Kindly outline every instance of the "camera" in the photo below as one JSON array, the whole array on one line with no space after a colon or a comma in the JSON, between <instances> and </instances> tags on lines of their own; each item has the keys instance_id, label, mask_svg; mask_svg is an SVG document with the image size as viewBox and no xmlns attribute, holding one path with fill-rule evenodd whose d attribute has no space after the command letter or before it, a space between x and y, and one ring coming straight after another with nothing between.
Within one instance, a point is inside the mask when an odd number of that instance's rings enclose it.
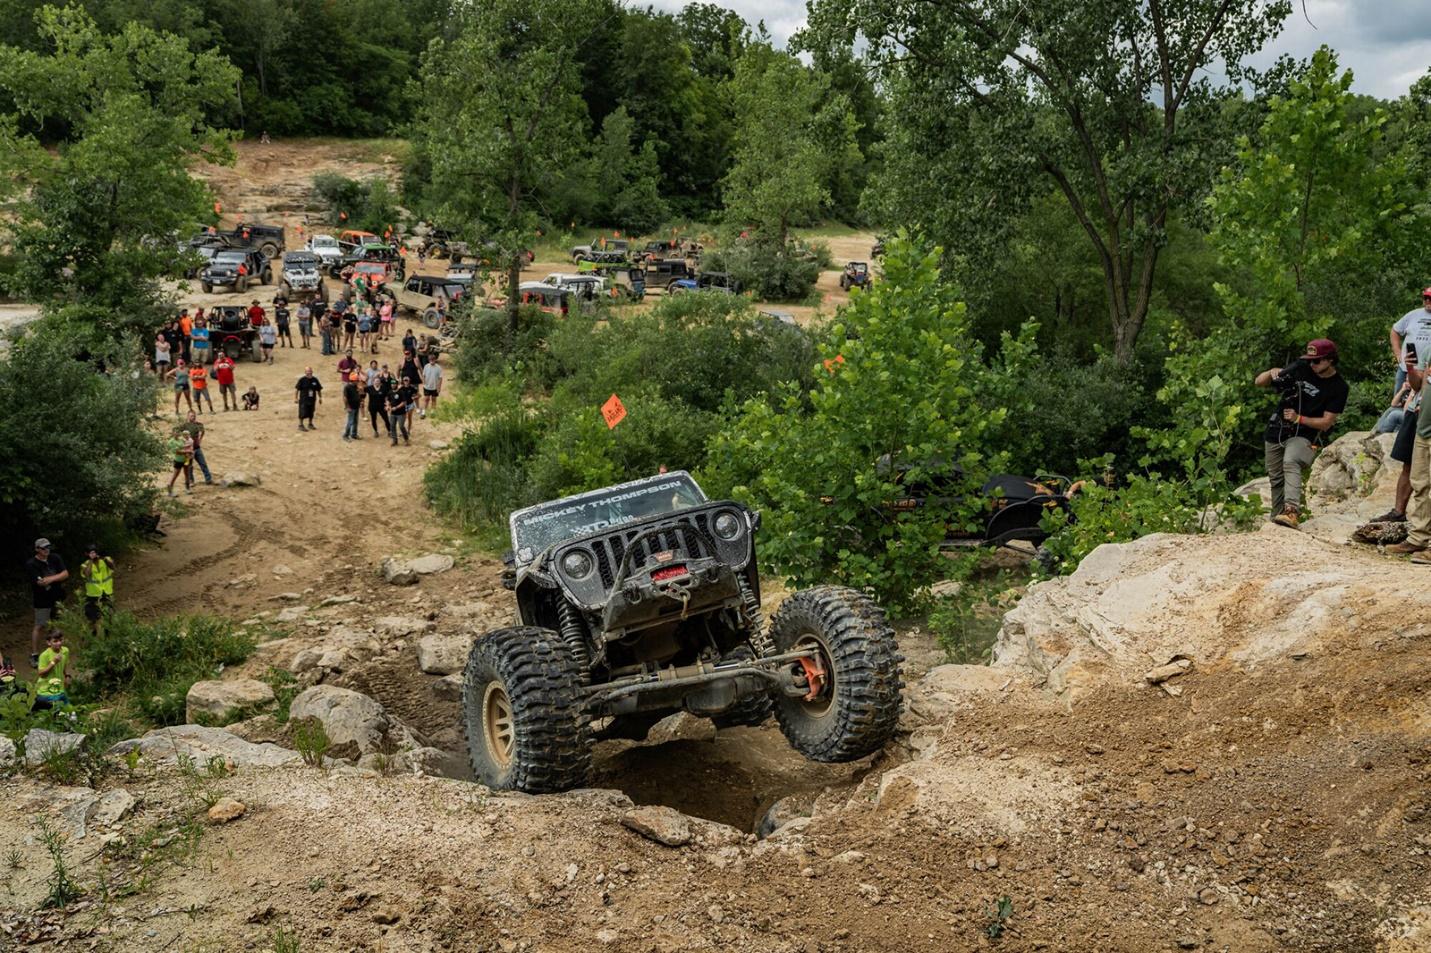
<instances>
[{"instance_id":1,"label":"camera","mask_svg":"<svg viewBox=\"0 0 1431 953\"><path fill-rule=\"evenodd\" d=\"M1298 389L1299 385L1294 376L1298 369L1310 366L1310 362L1302 356L1278 372L1277 376L1273 382L1279 392L1286 394L1295 393Z\"/></svg>"}]
</instances>

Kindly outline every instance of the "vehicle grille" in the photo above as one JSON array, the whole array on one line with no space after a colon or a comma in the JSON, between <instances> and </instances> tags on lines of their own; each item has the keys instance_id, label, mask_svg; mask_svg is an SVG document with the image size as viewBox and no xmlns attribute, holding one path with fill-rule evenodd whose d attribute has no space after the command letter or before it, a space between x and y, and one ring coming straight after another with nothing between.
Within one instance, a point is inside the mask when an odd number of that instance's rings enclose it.
<instances>
[{"instance_id":1,"label":"vehicle grille","mask_svg":"<svg viewBox=\"0 0 1431 953\"><path fill-rule=\"evenodd\" d=\"M639 552L633 558L633 571L637 571L658 552L679 549L692 559L711 556L709 540L708 513L699 513L691 517L682 517L678 524L645 538L638 543ZM645 530L638 528L613 534L594 541L592 545L603 587L609 587L613 584L629 544Z\"/></svg>"}]
</instances>

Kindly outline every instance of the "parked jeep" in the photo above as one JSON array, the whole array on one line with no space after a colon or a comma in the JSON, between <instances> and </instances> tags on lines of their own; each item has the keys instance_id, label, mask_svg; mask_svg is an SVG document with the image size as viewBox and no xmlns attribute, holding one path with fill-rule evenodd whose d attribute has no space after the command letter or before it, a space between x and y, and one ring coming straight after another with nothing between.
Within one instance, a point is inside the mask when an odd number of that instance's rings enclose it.
<instances>
[{"instance_id":1,"label":"parked jeep","mask_svg":"<svg viewBox=\"0 0 1431 953\"><path fill-rule=\"evenodd\" d=\"M282 261L282 277L279 288L286 296L296 292L316 292L318 297L326 299L326 290L321 271L322 263L316 254L308 251L285 252Z\"/></svg>"},{"instance_id":2,"label":"parked jeep","mask_svg":"<svg viewBox=\"0 0 1431 953\"><path fill-rule=\"evenodd\" d=\"M217 252L200 272L199 277L202 290L209 294L217 287L227 286L240 293L245 292L251 283L268 284L273 279L269 261L259 251L251 248L245 250L229 249Z\"/></svg>"},{"instance_id":3,"label":"parked jeep","mask_svg":"<svg viewBox=\"0 0 1431 953\"><path fill-rule=\"evenodd\" d=\"M671 282L667 289L667 293L672 294L687 291L707 291L735 295L741 292L741 282L726 272L705 272L693 278L684 278Z\"/></svg>"},{"instance_id":4,"label":"parked jeep","mask_svg":"<svg viewBox=\"0 0 1431 953\"><path fill-rule=\"evenodd\" d=\"M645 269L645 282L647 289L659 288L665 291L669 291L670 285L674 282L693 277L694 273L685 259L677 258L660 260L648 263Z\"/></svg>"},{"instance_id":5,"label":"parked jeep","mask_svg":"<svg viewBox=\"0 0 1431 953\"><path fill-rule=\"evenodd\" d=\"M599 238L586 245L578 245L571 248L570 255L573 261L595 260L598 253L604 256L611 256L623 261L627 259L630 248L629 241L622 239L605 239ZM605 260L613 260L609 257Z\"/></svg>"},{"instance_id":6,"label":"parked jeep","mask_svg":"<svg viewBox=\"0 0 1431 953\"><path fill-rule=\"evenodd\" d=\"M472 765L478 781L493 788L552 793L587 783L593 741L600 737L641 737L660 718L681 710L713 720L717 726L759 725L773 712L789 744L812 761L845 762L879 751L895 734L901 703L901 657L882 609L857 590L828 586L797 592L782 602L767 628L762 614L755 545L759 516L736 501L710 501L689 474L677 471L516 510L509 519L513 548L503 583L516 594L519 625L487 632L472 645L463 678L462 713Z\"/></svg>"},{"instance_id":7,"label":"parked jeep","mask_svg":"<svg viewBox=\"0 0 1431 953\"><path fill-rule=\"evenodd\" d=\"M845 265L840 278L840 286L842 290L847 291L854 287L867 288L871 279L868 263L851 261Z\"/></svg>"},{"instance_id":8,"label":"parked jeep","mask_svg":"<svg viewBox=\"0 0 1431 953\"><path fill-rule=\"evenodd\" d=\"M308 239L305 248L319 258L325 267L331 266L332 263L341 260L345 254L338 240L333 236L326 234L315 234Z\"/></svg>"},{"instance_id":9,"label":"parked jeep","mask_svg":"<svg viewBox=\"0 0 1431 953\"><path fill-rule=\"evenodd\" d=\"M399 279L404 276L406 262L402 255L391 246L380 242L370 242L347 250L343 257L329 264L329 273L335 277L343 277L344 272L356 265L366 262L381 262L388 266L389 271Z\"/></svg>"},{"instance_id":10,"label":"parked jeep","mask_svg":"<svg viewBox=\"0 0 1431 953\"><path fill-rule=\"evenodd\" d=\"M395 306L420 317L426 327L436 329L441 325L441 316L438 305L441 301L448 309L465 295L466 289L463 283L450 280L443 276L413 275L400 284L389 284L384 292L393 299Z\"/></svg>"},{"instance_id":11,"label":"parked jeep","mask_svg":"<svg viewBox=\"0 0 1431 953\"><path fill-rule=\"evenodd\" d=\"M254 247L267 259L273 259L286 249L285 229L281 226L271 226L254 223L241 222L230 230L219 230L216 234L232 242L235 247Z\"/></svg>"}]
</instances>

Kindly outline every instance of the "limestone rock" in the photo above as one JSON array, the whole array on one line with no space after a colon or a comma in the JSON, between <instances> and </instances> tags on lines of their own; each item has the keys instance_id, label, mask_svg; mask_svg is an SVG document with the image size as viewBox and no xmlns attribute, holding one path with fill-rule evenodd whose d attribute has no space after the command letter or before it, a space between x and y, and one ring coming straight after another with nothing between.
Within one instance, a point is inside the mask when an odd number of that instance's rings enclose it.
<instances>
[{"instance_id":1,"label":"limestone rock","mask_svg":"<svg viewBox=\"0 0 1431 953\"><path fill-rule=\"evenodd\" d=\"M692 836L690 818L672 808L658 805L637 807L623 814L620 819L622 825L649 839L668 846L678 847L690 842Z\"/></svg>"},{"instance_id":2,"label":"limestone rock","mask_svg":"<svg viewBox=\"0 0 1431 953\"><path fill-rule=\"evenodd\" d=\"M247 806L242 802L228 796L220 798L208 811L207 816L210 822L216 824L222 824L231 822L246 814Z\"/></svg>"},{"instance_id":3,"label":"limestone rock","mask_svg":"<svg viewBox=\"0 0 1431 953\"><path fill-rule=\"evenodd\" d=\"M1345 433L1318 453L1312 465L1308 482L1308 493L1314 504L1319 500L1326 502L1367 495L1377 488L1385 463L1383 444L1375 435L1364 431Z\"/></svg>"},{"instance_id":4,"label":"limestone rock","mask_svg":"<svg viewBox=\"0 0 1431 953\"><path fill-rule=\"evenodd\" d=\"M295 697L290 706L290 719L316 718L321 722L332 745L334 756L360 755L383 750L385 741L396 727L380 703L366 695L333 685L320 684L310 687Z\"/></svg>"},{"instance_id":5,"label":"limestone rock","mask_svg":"<svg viewBox=\"0 0 1431 953\"><path fill-rule=\"evenodd\" d=\"M194 725L182 725L155 729L138 738L119 742L110 749L108 754L123 755L136 748L147 758L158 760L174 760L181 754L202 765L215 756L224 759L237 766L277 767L302 763L299 753L271 744L255 744L240 738L227 730Z\"/></svg>"},{"instance_id":6,"label":"limestone rock","mask_svg":"<svg viewBox=\"0 0 1431 953\"><path fill-rule=\"evenodd\" d=\"M421 575L435 574L444 572L453 568L455 561L452 556L444 554L428 554L408 561L408 566L415 572Z\"/></svg>"},{"instance_id":7,"label":"limestone rock","mask_svg":"<svg viewBox=\"0 0 1431 953\"><path fill-rule=\"evenodd\" d=\"M806 811L802 810L794 798L787 796L774 802L761 817L756 829L756 837L763 839L768 837L787 824L800 818L808 816Z\"/></svg>"},{"instance_id":8,"label":"limestone rock","mask_svg":"<svg viewBox=\"0 0 1431 953\"><path fill-rule=\"evenodd\" d=\"M380 570L385 580L392 585L412 585L418 583L418 574L406 561L393 557L387 557L381 563Z\"/></svg>"},{"instance_id":9,"label":"limestone rock","mask_svg":"<svg viewBox=\"0 0 1431 953\"><path fill-rule=\"evenodd\" d=\"M1270 478L1264 476L1254 479L1234 490L1235 495L1248 498L1258 497L1262 502L1263 506L1270 507L1272 499L1272 494L1270 484Z\"/></svg>"},{"instance_id":10,"label":"limestone rock","mask_svg":"<svg viewBox=\"0 0 1431 953\"><path fill-rule=\"evenodd\" d=\"M444 676L433 684L433 693L439 699L445 701L460 701L463 685L463 675L460 671Z\"/></svg>"},{"instance_id":11,"label":"limestone rock","mask_svg":"<svg viewBox=\"0 0 1431 953\"><path fill-rule=\"evenodd\" d=\"M112 790L99 797L90 816L90 820L96 824L104 826L111 826L119 822L137 803L137 799L126 790L121 788Z\"/></svg>"},{"instance_id":12,"label":"limestone rock","mask_svg":"<svg viewBox=\"0 0 1431 953\"><path fill-rule=\"evenodd\" d=\"M708 718L698 717L687 712L681 711L666 717L651 727L646 738L646 744L661 744L674 741L712 741L717 734L715 724Z\"/></svg>"},{"instance_id":13,"label":"limestone rock","mask_svg":"<svg viewBox=\"0 0 1431 953\"><path fill-rule=\"evenodd\" d=\"M86 735L74 733L59 733L33 727L26 734L24 740L25 759L27 765L32 767L41 764L49 757L74 751L85 739Z\"/></svg>"},{"instance_id":14,"label":"limestone rock","mask_svg":"<svg viewBox=\"0 0 1431 953\"><path fill-rule=\"evenodd\" d=\"M323 656L323 652L315 648L307 648L296 654L289 666L291 672L295 674L301 674L318 666L320 660Z\"/></svg>"},{"instance_id":15,"label":"limestone rock","mask_svg":"<svg viewBox=\"0 0 1431 953\"><path fill-rule=\"evenodd\" d=\"M248 678L225 680L210 680L195 682L191 687L186 697L186 721L194 723L201 718L222 722L244 713L264 708L274 703L275 697L271 687L263 682Z\"/></svg>"},{"instance_id":16,"label":"limestone rock","mask_svg":"<svg viewBox=\"0 0 1431 953\"><path fill-rule=\"evenodd\" d=\"M0 768L4 768L13 763L16 757L17 750L13 741L6 737L0 735Z\"/></svg>"},{"instance_id":17,"label":"limestone rock","mask_svg":"<svg viewBox=\"0 0 1431 953\"><path fill-rule=\"evenodd\" d=\"M461 672L465 666L473 640L472 635L451 635L429 634L420 639L417 646L419 667L424 672L429 674L448 675Z\"/></svg>"},{"instance_id":18,"label":"limestone rock","mask_svg":"<svg viewBox=\"0 0 1431 953\"><path fill-rule=\"evenodd\" d=\"M300 621L307 614L308 610L306 606L298 605L286 607L279 611L275 618L275 622L282 624L289 624Z\"/></svg>"},{"instance_id":19,"label":"limestone rock","mask_svg":"<svg viewBox=\"0 0 1431 953\"><path fill-rule=\"evenodd\" d=\"M261 479L258 474L250 471L237 470L228 472L223 479L223 485L227 487L255 487L261 485Z\"/></svg>"},{"instance_id":20,"label":"limestone rock","mask_svg":"<svg viewBox=\"0 0 1431 953\"><path fill-rule=\"evenodd\" d=\"M373 625L380 633L392 637L398 637L412 635L431 629L434 625L423 618L407 616L384 616L374 620Z\"/></svg>"},{"instance_id":21,"label":"limestone rock","mask_svg":"<svg viewBox=\"0 0 1431 953\"><path fill-rule=\"evenodd\" d=\"M999 691L1011 680L1012 674L1006 669L999 669L984 665L946 664L934 667L910 687L906 703L904 727L910 731L924 724L941 722L977 704L981 699Z\"/></svg>"}]
</instances>

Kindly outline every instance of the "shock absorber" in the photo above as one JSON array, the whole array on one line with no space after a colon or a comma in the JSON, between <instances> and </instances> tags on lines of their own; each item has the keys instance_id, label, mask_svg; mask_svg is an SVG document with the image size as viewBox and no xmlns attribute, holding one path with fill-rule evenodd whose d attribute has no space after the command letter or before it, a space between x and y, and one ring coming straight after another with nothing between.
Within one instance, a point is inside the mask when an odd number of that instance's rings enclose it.
<instances>
[{"instance_id":1,"label":"shock absorber","mask_svg":"<svg viewBox=\"0 0 1431 953\"><path fill-rule=\"evenodd\" d=\"M589 683L591 663L585 637L586 628L575 608L562 599L558 604L558 614L560 626L560 636L570 647L574 656L577 660L583 685Z\"/></svg>"},{"instance_id":2,"label":"shock absorber","mask_svg":"<svg viewBox=\"0 0 1431 953\"><path fill-rule=\"evenodd\" d=\"M775 654L775 646L765 627L764 619L759 602L746 576L739 572L736 577L745 609L745 615L750 633L749 641L757 656L764 657Z\"/></svg>"}]
</instances>

